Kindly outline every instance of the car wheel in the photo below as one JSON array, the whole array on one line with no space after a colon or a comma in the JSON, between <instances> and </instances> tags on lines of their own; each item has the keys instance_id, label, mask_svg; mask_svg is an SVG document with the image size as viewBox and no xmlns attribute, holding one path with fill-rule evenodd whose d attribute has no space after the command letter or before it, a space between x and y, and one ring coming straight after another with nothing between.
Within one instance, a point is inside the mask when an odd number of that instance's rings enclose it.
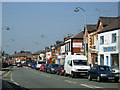
<instances>
[{"instance_id":1,"label":"car wheel","mask_svg":"<svg viewBox=\"0 0 120 90\"><path fill-rule=\"evenodd\" d=\"M97 82L100 82L101 81L100 76L97 76Z\"/></svg>"},{"instance_id":2,"label":"car wheel","mask_svg":"<svg viewBox=\"0 0 120 90\"><path fill-rule=\"evenodd\" d=\"M88 77L89 82L90 81L92 80L92 79L90 75Z\"/></svg>"},{"instance_id":3,"label":"car wheel","mask_svg":"<svg viewBox=\"0 0 120 90\"><path fill-rule=\"evenodd\" d=\"M119 81L119 79L115 79L114 82L118 83Z\"/></svg>"},{"instance_id":4,"label":"car wheel","mask_svg":"<svg viewBox=\"0 0 120 90\"><path fill-rule=\"evenodd\" d=\"M71 72L71 77L74 78L75 77L74 73Z\"/></svg>"},{"instance_id":5,"label":"car wheel","mask_svg":"<svg viewBox=\"0 0 120 90\"><path fill-rule=\"evenodd\" d=\"M65 72L64 71L64 76L67 77L67 73Z\"/></svg>"},{"instance_id":6,"label":"car wheel","mask_svg":"<svg viewBox=\"0 0 120 90\"><path fill-rule=\"evenodd\" d=\"M58 70L56 74L59 75L59 74Z\"/></svg>"},{"instance_id":7,"label":"car wheel","mask_svg":"<svg viewBox=\"0 0 120 90\"><path fill-rule=\"evenodd\" d=\"M51 74L51 70L49 70L50 75Z\"/></svg>"},{"instance_id":8,"label":"car wheel","mask_svg":"<svg viewBox=\"0 0 120 90\"><path fill-rule=\"evenodd\" d=\"M62 76L62 73L59 74Z\"/></svg>"}]
</instances>

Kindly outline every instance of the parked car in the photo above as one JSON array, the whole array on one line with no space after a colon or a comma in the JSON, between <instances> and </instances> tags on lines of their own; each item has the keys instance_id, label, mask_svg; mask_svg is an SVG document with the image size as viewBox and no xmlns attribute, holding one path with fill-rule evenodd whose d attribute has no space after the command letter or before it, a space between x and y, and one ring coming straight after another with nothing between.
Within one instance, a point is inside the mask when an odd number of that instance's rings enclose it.
<instances>
[{"instance_id":1,"label":"parked car","mask_svg":"<svg viewBox=\"0 0 120 90\"><path fill-rule=\"evenodd\" d=\"M43 67L44 69L45 64L42 64L40 67L40 71L43 71Z\"/></svg>"},{"instance_id":2,"label":"parked car","mask_svg":"<svg viewBox=\"0 0 120 90\"><path fill-rule=\"evenodd\" d=\"M44 68L43 66L43 71L46 72L47 72L47 66L50 64L45 64Z\"/></svg>"},{"instance_id":3,"label":"parked car","mask_svg":"<svg viewBox=\"0 0 120 90\"><path fill-rule=\"evenodd\" d=\"M96 79L98 82L104 80L114 80L116 82L120 81L119 80L119 74L114 72L113 71L111 67L103 65L95 65L97 66L93 66L88 72L88 80L91 81L92 79Z\"/></svg>"},{"instance_id":4,"label":"parked car","mask_svg":"<svg viewBox=\"0 0 120 90\"><path fill-rule=\"evenodd\" d=\"M36 63L32 63L31 66L31 68L36 68Z\"/></svg>"},{"instance_id":5,"label":"parked car","mask_svg":"<svg viewBox=\"0 0 120 90\"><path fill-rule=\"evenodd\" d=\"M64 65L59 65L57 69L57 73L55 74L60 75L58 74L63 75L64 75Z\"/></svg>"},{"instance_id":6,"label":"parked car","mask_svg":"<svg viewBox=\"0 0 120 90\"><path fill-rule=\"evenodd\" d=\"M6 61L2 61L2 68L10 67L9 66L9 65Z\"/></svg>"},{"instance_id":7,"label":"parked car","mask_svg":"<svg viewBox=\"0 0 120 90\"><path fill-rule=\"evenodd\" d=\"M22 64L21 63L17 63L17 67L22 67Z\"/></svg>"},{"instance_id":8,"label":"parked car","mask_svg":"<svg viewBox=\"0 0 120 90\"><path fill-rule=\"evenodd\" d=\"M13 66L17 66L17 63L13 63Z\"/></svg>"},{"instance_id":9,"label":"parked car","mask_svg":"<svg viewBox=\"0 0 120 90\"><path fill-rule=\"evenodd\" d=\"M32 66L32 63L28 63L27 66L30 67Z\"/></svg>"},{"instance_id":10,"label":"parked car","mask_svg":"<svg viewBox=\"0 0 120 90\"><path fill-rule=\"evenodd\" d=\"M56 73L57 72L58 64L49 64L47 67L47 72L51 74L52 73Z\"/></svg>"}]
</instances>

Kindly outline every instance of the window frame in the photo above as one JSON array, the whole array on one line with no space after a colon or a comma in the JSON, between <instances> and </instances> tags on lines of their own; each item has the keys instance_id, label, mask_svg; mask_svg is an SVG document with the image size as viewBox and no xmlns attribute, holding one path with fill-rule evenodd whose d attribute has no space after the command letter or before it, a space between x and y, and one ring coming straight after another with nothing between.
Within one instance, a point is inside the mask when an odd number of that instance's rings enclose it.
<instances>
[{"instance_id":1,"label":"window frame","mask_svg":"<svg viewBox=\"0 0 120 90\"><path fill-rule=\"evenodd\" d=\"M104 36L100 36L100 44L104 44ZM103 41L102 39L103 37ZM101 43L101 41L102 41L102 42Z\"/></svg>"},{"instance_id":2,"label":"window frame","mask_svg":"<svg viewBox=\"0 0 120 90\"><path fill-rule=\"evenodd\" d=\"M112 35L112 43L115 43L117 38L116 39L116 33L112 33L111 37ZM115 39L113 42L113 38ZM114 35L115 37L113 37Z\"/></svg>"}]
</instances>

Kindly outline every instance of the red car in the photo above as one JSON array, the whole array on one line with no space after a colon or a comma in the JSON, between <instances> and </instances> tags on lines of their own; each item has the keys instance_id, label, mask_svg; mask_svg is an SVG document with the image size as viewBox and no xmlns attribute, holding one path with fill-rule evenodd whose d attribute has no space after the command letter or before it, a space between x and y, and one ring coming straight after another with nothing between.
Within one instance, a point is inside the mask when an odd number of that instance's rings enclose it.
<instances>
[{"instance_id":1,"label":"red car","mask_svg":"<svg viewBox=\"0 0 120 90\"><path fill-rule=\"evenodd\" d=\"M40 67L40 71L43 71L43 67L44 69L45 64L42 64Z\"/></svg>"}]
</instances>

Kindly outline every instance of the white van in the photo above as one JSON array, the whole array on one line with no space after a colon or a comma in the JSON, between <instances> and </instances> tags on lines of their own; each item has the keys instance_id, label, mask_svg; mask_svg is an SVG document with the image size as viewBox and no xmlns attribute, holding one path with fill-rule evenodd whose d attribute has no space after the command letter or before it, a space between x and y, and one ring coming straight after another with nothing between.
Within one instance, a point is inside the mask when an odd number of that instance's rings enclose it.
<instances>
[{"instance_id":1,"label":"white van","mask_svg":"<svg viewBox=\"0 0 120 90\"><path fill-rule=\"evenodd\" d=\"M88 63L87 57L83 55L67 55L65 59L64 69L65 71L65 76L69 75L68 74L72 76L70 77L79 76L77 75L82 76L80 75L84 76L82 75L87 76L88 71L90 68L89 64Z\"/></svg>"},{"instance_id":2,"label":"white van","mask_svg":"<svg viewBox=\"0 0 120 90\"><path fill-rule=\"evenodd\" d=\"M42 64L46 64L46 62L44 61L37 61L36 68L36 70L40 69L40 67Z\"/></svg>"}]
</instances>

